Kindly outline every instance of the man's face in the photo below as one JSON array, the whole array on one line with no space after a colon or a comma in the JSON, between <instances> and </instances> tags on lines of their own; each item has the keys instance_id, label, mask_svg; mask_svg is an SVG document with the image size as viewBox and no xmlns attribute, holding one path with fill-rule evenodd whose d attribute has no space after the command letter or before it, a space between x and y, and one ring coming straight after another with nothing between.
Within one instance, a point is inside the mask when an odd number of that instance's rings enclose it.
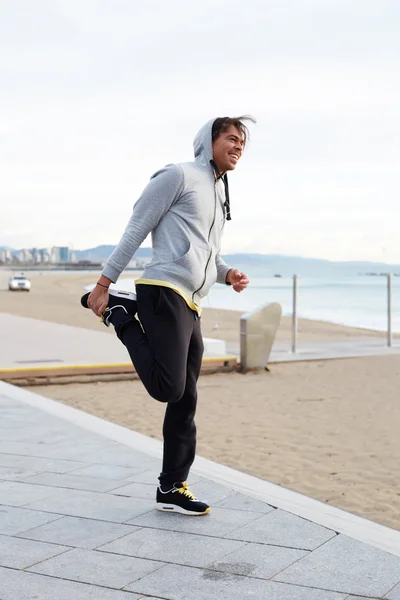
<instances>
[{"instance_id":1,"label":"man's face","mask_svg":"<svg viewBox=\"0 0 400 600\"><path fill-rule=\"evenodd\" d=\"M228 129L221 133L212 145L213 154L213 158L221 174L227 171L234 170L238 161L242 155L244 144L241 132L232 124Z\"/></svg>"}]
</instances>

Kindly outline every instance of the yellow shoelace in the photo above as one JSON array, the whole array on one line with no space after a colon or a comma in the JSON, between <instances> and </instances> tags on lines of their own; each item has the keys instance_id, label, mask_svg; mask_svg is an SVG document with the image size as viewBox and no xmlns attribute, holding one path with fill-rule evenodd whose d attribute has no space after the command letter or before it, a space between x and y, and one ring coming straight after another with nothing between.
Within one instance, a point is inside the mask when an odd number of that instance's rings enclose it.
<instances>
[{"instance_id":1,"label":"yellow shoelace","mask_svg":"<svg viewBox=\"0 0 400 600\"><path fill-rule=\"evenodd\" d=\"M182 487L176 488L179 493L186 496L187 497L192 500L197 500L197 499L193 493L190 490L188 486L187 482L183 482Z\"/></svg>"}]
</instances>

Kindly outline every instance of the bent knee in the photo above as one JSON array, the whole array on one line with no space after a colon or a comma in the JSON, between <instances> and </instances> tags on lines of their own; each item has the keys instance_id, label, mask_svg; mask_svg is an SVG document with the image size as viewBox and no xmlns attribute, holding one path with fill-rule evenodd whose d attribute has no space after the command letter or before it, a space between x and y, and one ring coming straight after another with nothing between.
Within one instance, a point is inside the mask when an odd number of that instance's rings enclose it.
<instances>
[{"instance_id":1,"label":"bent knee","mask_svg":"<svg viewBox=\"0 0 400 600\"><path fill-rule=\"evenodd\" d=\"M179 384L181 385L158 385L154 388L147 390L151 396L155 399L160 402L167 403L172 403L174 404L180 401L184 393L185 385Z\"/></svg>"},{"instance_id":2,"label":"bent knee","mask_svg":"<svg viewBox=\"0 0 400 600\"><path fill-rule=\"evenodd\" d=\"M177 390L172 390L169 394L166 401L170 403L174 404L180 401L184 393L184 389L175 389Z\"/></svg>"}]
</instances>

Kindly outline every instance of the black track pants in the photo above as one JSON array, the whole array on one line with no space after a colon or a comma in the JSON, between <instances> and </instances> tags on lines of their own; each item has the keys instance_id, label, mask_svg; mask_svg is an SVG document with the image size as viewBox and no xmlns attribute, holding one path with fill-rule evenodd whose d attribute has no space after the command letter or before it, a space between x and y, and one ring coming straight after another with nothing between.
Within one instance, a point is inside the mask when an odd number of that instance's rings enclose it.
<instances>
[{"instance_id":1,"label":"black track pants","mask_svg":"<svg viewBox=\"0 0 400 600\"><path fill-rule=\"evenodd\" d=\"M160 286L140 284L136 287L138 315L140 322L121 311L115 311L111 319L119 338L127 348L136 371L149 394L158 401L167 403L163 427L164 447L162 472L160 476L161 483L166 484L185 481L195 457L196 441L196 428L194 420L197 401L197 381L199 376L204 348L201 332L200 321L181 296L171 289Z\"/></svg>"}]
</instances>

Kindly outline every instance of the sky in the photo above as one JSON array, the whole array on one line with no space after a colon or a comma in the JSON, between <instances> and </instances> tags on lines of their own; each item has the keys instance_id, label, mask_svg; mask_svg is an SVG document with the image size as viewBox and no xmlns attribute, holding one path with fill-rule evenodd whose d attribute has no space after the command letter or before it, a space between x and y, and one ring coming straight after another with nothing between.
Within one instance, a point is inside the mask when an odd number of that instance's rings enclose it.
<instances>
[{"instance_id":1,"label":"sky","mask_svg":"<svg viewBox=\"0 0 400 600\"><path fill-rule=\"evenodd\" d=\"M211 117L252 114L258 122L251 126L251 141L230 180L232 221L225 225L222 251L293 255L338 260L370 260L400 264L400 3L396 0L198 0L145 0L0 0L0 244L15 248L66 245L78 250L119 241L136 201L152 174L166 164L193 160L192 141L199 128Z\"/></svg>"}]
</instances>

